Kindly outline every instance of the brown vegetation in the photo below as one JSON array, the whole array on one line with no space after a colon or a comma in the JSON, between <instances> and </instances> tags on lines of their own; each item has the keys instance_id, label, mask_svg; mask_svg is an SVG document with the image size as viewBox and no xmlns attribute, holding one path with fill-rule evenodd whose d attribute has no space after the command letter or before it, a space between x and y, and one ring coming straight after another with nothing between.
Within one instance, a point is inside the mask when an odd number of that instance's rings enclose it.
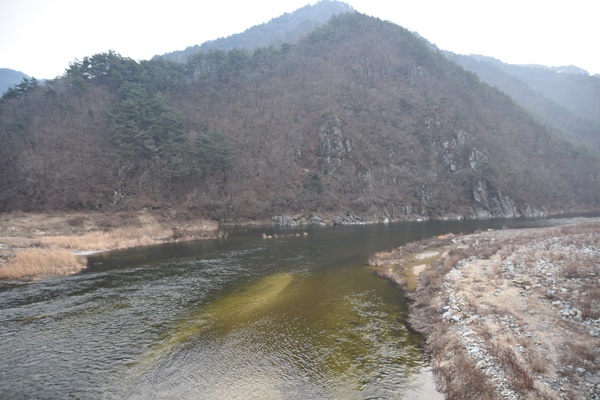
<instances>
[{"instance_id":1,"label":"brown vegetation","mask_svg":"<svg viewBox=\"0 0 600 400\"><path fill-rule=\"evenodd\" d=\"M212 238L220 235L217 224L211 221L201 220L177 219L175 215L166 215L143 213L96 214L35 214L17 213L0 215L0 279L38 278L49 275L63 275L77 272L86 266L86 260L83 253L141 246L176 241Z\"/></svg>"},{"instance_id":2,"label":"brown vegetation","mask_svg":"<svg viewBox=\"0 0 600 400\"><path fill-rule=\"evenodd\" d=\"M71 251L63 249L27 248L16 252L8 260L5 266L0 267L0 279L12 279L35 278L51 275L69 275L78 272L86 266L85 257L78 256Z\"/></svg>"}]
</instances>

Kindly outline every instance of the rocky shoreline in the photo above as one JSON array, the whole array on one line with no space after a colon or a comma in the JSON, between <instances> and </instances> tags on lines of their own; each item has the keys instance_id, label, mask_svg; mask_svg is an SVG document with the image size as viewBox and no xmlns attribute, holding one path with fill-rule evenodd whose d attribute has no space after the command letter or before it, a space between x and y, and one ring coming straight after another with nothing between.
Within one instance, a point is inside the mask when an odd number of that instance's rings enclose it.
<instances>
[{"instance_id":1,"label":"rocky shoreline","mask_svg":"<svg viewBox=\"0 0 600 400\"><path fill-rule=\"evenodd\" d=\"M453 213L434 218L424 215L409 215L402 217L393 217L385 214L377 215L360 215L350 212L342 214L331 214L333 215L311 213L307 214L287 215L282 215L274 216L269 223L282 227L291 228L310 226L352 225L359 225L384 224L402 222L421 222L434 219L447 221L452 220L458 221L463 220L478 219L507 218L517 218L523 216L523 214L497 215L482 210L467 216ZM541 218L547 216L547 213L543 211L532 211L525 215L532 218Z\"/></svg>"},{"instance_id":2,"label":"rocky shoreline","mask_svg":"<svg viewBox=\"0 0 600 400\"><path fill-rule=\"evenodd\" d=\"M439 388L449 399L600 399L600 219L595 219L560 220L560 226L514 230L487 231L469 235L440 237L374 255L370 261L376 272L404 287L412 301L409 321L412 327L424 335ZM418 282L411 291L410 282L417 277Z\"/></svg>"}]
</instances>

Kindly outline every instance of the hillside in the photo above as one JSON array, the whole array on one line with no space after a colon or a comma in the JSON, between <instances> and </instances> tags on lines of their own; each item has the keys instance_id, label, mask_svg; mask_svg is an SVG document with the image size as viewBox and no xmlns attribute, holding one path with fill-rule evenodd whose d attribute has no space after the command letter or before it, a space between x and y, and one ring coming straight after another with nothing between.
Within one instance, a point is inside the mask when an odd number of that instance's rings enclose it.
<instances>
[{"instance_id":1,"label":"hillside","mask_svg":"<svg viewBox=\"0 0 600 400\"><path fill-rule=\"evenodd\" d=\"M345 3L333 0L321 0L313 5L307 5L291 13L286 13L265 23L249 28L243 32L226 37L208 41L200 45L190 46L184 50L175 51L159 56L175 62L185 63L193 55L202 52L207 52L213 50L229 50L237 48L242 48L248 50L253 50L260 47L279 46L285 43L295 43L318 27L324 25L332 16L347 12L354 12L353 8Z\"/></svg>"},{"instance_id":2,"label":"hillside","mask_svg":"<svg viewBox=\"0 0 600 400\"><path fill-rule=\"evenodd\" d=\"M524 66L505 64L502 66L507 72L525 82L535 91L541 93L559 104L560 104L579 117L593 122L600 125L600 116L597 111L600 107L600 78L596 76L589 76L588 74L578 73L558 72L552 69L533 66Z\"/></svg>"},{"instance_id":3,"label":"hillside","mask_svg":"<svg viewBox=\"0 0 600 400\"><path fill-rule=\"evenodd\" d=\"M93 56L71 66L65 76L0 103L0 186L0 210L135 210L148 207L201 215L224 221L270 218L274 215L345 215L349 218L413 218L531 216L549 212L598 209L600 203L600 164L597 152L576 147L552 134L506 95L483 83L401 27L356 13L339 15L297 43L248 51L239 49L196 54L184 65L158 59L139 63L111 52Z\"/></svg>"},{"instance_id":4,"label":"hillside","mask_svg":"<svg viewBox=\"0 0 600 400\"><path fill-rule=\"evenodd\" d=\"M575 67L550 68L539 66L530 66L510 65L489 57L459 55L447 52L448 57L470 71L474 72L481 80L499 88L532 113L541 122L572 139L576 143L582 143L600 149L600 117L597 111L600 107L600 77L590 76L586 72Z\"/></svg>"},{"instance_id":5,"label":"hillside","mask_svg":"<svg viewBox=\"0 0 600 400\"><path fill-rule=\"evenodd\" d=\"M19 83L25 78L29 78L27 75L19 71L14 70L5 68L0 68L0 95L4 94L10 87Z\"/></svg>"}]
</instances>

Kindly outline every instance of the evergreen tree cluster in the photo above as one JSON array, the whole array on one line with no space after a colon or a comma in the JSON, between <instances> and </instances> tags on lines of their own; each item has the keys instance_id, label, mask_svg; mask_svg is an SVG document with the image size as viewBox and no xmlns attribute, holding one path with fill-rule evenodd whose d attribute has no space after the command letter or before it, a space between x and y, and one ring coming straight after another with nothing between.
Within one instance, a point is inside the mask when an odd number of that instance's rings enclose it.
<instances>
[{"instance_id":1,"label":"evergreen tree cluster","mask_svg":"<svg viewBox=\"0 0 600 400\"><path fill-rule=\"evenodd\" d=\"M85 58L80 62L73 63L67 71L67 75L80 88L90 83L108 85L118 92L119 99L113 110L109 112L111 140L116 149L116 153L123 164L135 163L159 167L162 172L166 171L169 178L180 177L190 173L196 173L204 179L209 175L219 173L225 174L232 165L225 137L217 131L202 134L190 142L186 137L187 129L185 115L172 108L165 95L170 90L182 90L190 77L190 68L164 59L155 59L139 63L129 58L122 57L114 52L111 51ZM234 73L237 73L245 62L245 51L233 51L230 53L216 52L206 59L206 68L219 79Z\"/></svg>"},{"instance_id":2,"label":"evergreen tree cluster","mask_svg":"<svg viewBox=\"0 0 600 400\"><path fill-rule=\"evenodd\" d=\"M122 167L136 165L144 169L153 168L165 172L168 178L195 174L203 180L220 176L225 183L227 172L233 168L233 159L226 136L216 129L195 135L185 135L190 130L186 122L186 115L169 104L170 93L183 92L193 83L204 83L227 86L248 78L254 72L263 71L275 62L276 58L289 52L292 45L285 44L277 48L273 46L261 48L251 51L237 48L228 51L216 50L196 54L183 64L157 57L147 61L136 61L112 51L96 54L70 64L63 77L47 82L46 92L56 94L53 85L67 83L72 92L81 94L97 85L104 85L117 95L118 100L112 110L108 113L111 143L115 146L115 153ZM36 78L26 79L12 87L3 95L2 100L21 98L42 85Z\"/></svg>"},{"instance_id":3,"label":"evergreen tree cluster","mask_svg":"<svg viewBox=\"0 0 600 400\"><path fill-rule=\"evenodd\" d=\"M157 164L165 164L172 176L183 175L182 156L184 145L185 124L183 115L172 110L160 92L151 92L144 84L134 83L125 83L120 90L121 98L114 111L109 114L111 122L111 138L117 149L118 155L123 159L148 159Z\"/></svg>"},{"instance_id":4,"label":"evergreen tree cluster","mask_svg":"<svg viewBox=\"0 0 600 400\"><path fill-rule=\"evenodd\" d=\"M203 181L211 176L222 176L222 181L226 182L226 173L234 166L225 135L217 130L199 134L196 138L187 139L186 116L172 107L168 101L168 94L177 91L185 91L191 83L207 83L227 86L245 79L270 67L277 58L289 53L293 45L286 44L276 48L272 46L257 49L252 52L238 48L227 51L217 50L196 54L184 65L161 58L138 62L111 51L94 55L72 63L65 73L74 91L86 90L90 85L104 84L118 93L118 102L109 114L111 139L120 162L124 165L135 163L159 167L168 173L168 178L179 177L195 172Z\"/></svg>"},{"instance_id":5,"label":"evergreen tree cluster","mask_svg":"<svg viewBox=\"0 0 600 400\"><path fill-rule=\"evenodd\" d=\"M2 100L7 100L13 98L19 98L23 97L35 89L40 85L39 81L35 78L24 78L20 83L9 88L2 96Z\"/></svg>"}]
</instances>

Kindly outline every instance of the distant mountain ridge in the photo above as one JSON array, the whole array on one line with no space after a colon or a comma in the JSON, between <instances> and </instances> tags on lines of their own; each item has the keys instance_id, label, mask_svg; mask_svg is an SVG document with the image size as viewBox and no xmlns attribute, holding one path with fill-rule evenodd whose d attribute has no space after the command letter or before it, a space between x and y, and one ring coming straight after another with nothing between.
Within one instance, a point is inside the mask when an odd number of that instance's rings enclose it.
<instances>
[{"instance_id":1,"label":"distant mountain ridge","mask_svg":"<svg viewBox=\"0 0 600 400\"><path fill-rule=\"evenodd\" d=\"M9 88L21 82L24 78L28 78L30 77L22 72L10 69L4 68L0 68L0 96Z\"/></svg>"},{"instance_id":2,"label":"distant mountain ridge","mask_svg":"<svg viewBox=\"0 0 600 400\"><path fill-rule=\"evenodd\" d=\"M236 48L242 48L248 50L253 50L259 47L278 46L284 43L294 43L318 27L326 23L332 16L347 12L355 12L353 8L344 2L332 0L322 0L312 5L307 5L291 13L286 13L265 23L251 27L243 32L226 37L208 41L199 45L190 46L184 50L170 52L156 57L161 57L176 62L185 63L189 57L199 52L206 52L212 50L230 50Z\"/></svg>"},{"instance_id":3,"label":"distant mountain ridge","mask_svg":"<svg viewBox=\"0 0 600 400\"><path fill-rule=\"evenodd\" d=\"M450 59L476 74L483 81L500 89L532 113L539 121L544 123L580 144L593 145L596 149L600 149L600 84L600 77L590 75L584 70L575 66L559 67L548 67L536 65L517 65L507 64L494 58L478 55L460 55L449 52L444 52Z\"/></svg>"},{"instance_id":4,"label":"distant mountain ridge","mask_svg":"<svg viewBox=\"0 0 600 400\"><path fill-rule=\"evenodd\" d=\"M469 56L480 61L488 61L494 63L498 63L520 67L529 68L540 69L560 73L578 75L591 76L589 72L584 69L574 65L550 66L539 64L508 64L501 61L493 57L475 54L468 55Z\"/></svg>"}]
</instances>

